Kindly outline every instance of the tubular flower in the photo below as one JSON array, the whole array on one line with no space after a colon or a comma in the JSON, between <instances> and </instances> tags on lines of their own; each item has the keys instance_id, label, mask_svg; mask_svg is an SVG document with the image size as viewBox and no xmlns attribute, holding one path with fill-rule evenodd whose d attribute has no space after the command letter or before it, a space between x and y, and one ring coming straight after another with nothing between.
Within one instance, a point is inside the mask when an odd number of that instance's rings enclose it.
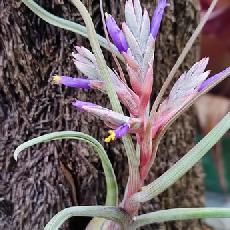
<instances>
[{"instance_id":1,"label":"tubular flower","mask_svg":"<svg viewBox=\"0 0 230 230\"><path fill-rule=\"evenodd\" d=\"M117 138L121 137L131 129L133 131L138 130L141 126L141 119L136 118L132 118L113 111L98 105L89 102L85 102L77 100L76 100L71 104L75 107L81 111L83 111L88 112L104 121L107 126L113 129L116 129L115 133ZM127 124L124 126L122 125ZM129 127L128 129L126 128Z\"/></svg>"},{"instance_id":2,"label":"tubular flower","mask_svg":"<svg viewBox=\"0 0 230 230\"><path fill-rule=\"evenodd\" d=\"M103 87L103 83L102 81L92 80L85 79L79 78L75 78L67 76L62 76L56 75L54 76L53 77L53 82L56 84L62 84L69 87L78 88L88 89L93 88L101 88Z\"/></svg>"},{"instance_id":3,"label":"tubular flower","mask_svg":"<svg viewBox=\"0 0 230 230\"><path fill-rule=\"evenodd\" d=\"M120 52L127 52L128 48L128 43L127 45L126 39L122 31L118 26L114 18L110 15L106 15L106 24L110 37L111 37L114 44L117 47Z\"/></svg>"},{"instance_id":4,"label":"tubular flower","mask_svg":"<svg viewBox=\"0 0 230 230\"><path fill-rule=\"evenodd\" d=\"M156 9L155 9L151 24L151 33L154 39L155 39L158 33L160 26L163 16L165 8L169 5L166 0L158 0Z\"/></svg>"}]
</instances>

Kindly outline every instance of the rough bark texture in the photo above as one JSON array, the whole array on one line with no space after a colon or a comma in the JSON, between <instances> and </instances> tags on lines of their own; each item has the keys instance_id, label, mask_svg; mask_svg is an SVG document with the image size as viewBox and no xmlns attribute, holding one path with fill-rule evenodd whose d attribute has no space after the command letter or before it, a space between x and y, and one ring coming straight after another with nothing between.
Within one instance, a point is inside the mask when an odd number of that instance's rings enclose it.
<instances>
[{"instance_id":1,"label":"rough bark texture","mask_svg":"<svg viewBox=\"0 0 230 230\"><path fill-rule=\"evenodd\" d=\"M0 229L41 229L54 214L65 207L76 205L102 204L105 196L105 187L102 169L99 159L86 144L68 141L47 143L24 151L17 163L13 160L12 154L15 147L27 139L46 133L59 130L76 130L88 133L100 140L105 136L105 128L100 121L86 114L79 113L71 108L69 101L74 97L109 106L105 96L97 92L91 91L65 89L61 87L53 86L48 82L51 75L55 73L77 74L71 58L72 49L75 44L82 44L83 39L70 32L58 29L45 23L36 16L19 1L13 0L0 0L0 125ZM171 1L157 43L155 73L155 87L158 91L167 74L190 36L198 21L198 11L199 7L197 1ZM195 121L191 111L178 120L167 133L160 147L157 159L149 179L152 180L160 175L189 150L193 143ZM177 207L193 207L202 206L203 202L202 170L198 164L171 188L152 201L143 205L142 212ZM120 143L116 142L106 147L113 163L119 184L120 192L123 193L128 173L127 163ZM78 13L68 1L56 0L42 0L37 1L52 13L81 23L81 18ZM201 229L201 223L197 221L190 221L154 225L155 229ZM101 27L98 0L84 0L93 17L99 32ZM119 1L112 0L107 2L106 8L115 16L123 17L123 2L120 7ZM196 61L198 53L198 45L191 51L181 69L183 71ZM81 229L87 219L70 220L70 225L66 224L62 229ZM152 0L144 0L144 4L151 12L153 7ZM154 229L150 226L143 229Z\"/></svg>"}]
</instances>

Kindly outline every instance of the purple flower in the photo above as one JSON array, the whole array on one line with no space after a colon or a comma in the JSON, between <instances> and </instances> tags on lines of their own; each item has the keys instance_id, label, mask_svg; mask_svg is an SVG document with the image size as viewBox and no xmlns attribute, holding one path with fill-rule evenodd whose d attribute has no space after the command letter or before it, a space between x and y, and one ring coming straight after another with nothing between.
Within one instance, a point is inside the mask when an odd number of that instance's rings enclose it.
<instances>
[{"instance_id":1,"label":"purple flower","mask_svg":"<svg viewBox=\"0 0 230 230\"><path fill-rule=\"evenodd\" d=\"M110 130L108 131L109 135L106 139L105 137L105 142L108 143L111 141L113 141L118 138L120 138L127 134L129 130L130 126L129 128L129 125L126 123L122 125L118 127L118 128L114 130Z\"/></svg>"},{"instance_id":2,"label":"purple flower","mask_svg":"<svg viewBox=\"0 0 230 230\"><path fill-rule=\"evenodd\" d=\"M124 34L118 26L115 20L111 15L107 15L106 18L106 25L111 38L116 47L118 48L119 52L127 52L128 48L128 45Z\"/></svg>"},{"instance_id":3,"label":"purple flower","mask_svg":"<svg viewBox=\"0 0 230 230\"><path fill-rule=\"evenodd\" d=\"M154 39L155 39L159 30L160 26L162 20L165 7L169 5L168 3L167 5L167 0L158 0L156 8L154 12L154 13L151 24L151 31L150 31Z\"/></svg>"},{"instance_id":4,"label":"purple flower","mask_svg":"<svg viewBox=\"0 0 230 230\"><path fill-rule=\"evenodd\" d=\"M69 87L78 88L90 89L91 88L98 89L102 89L104 88L104 84L103 81L97 80L93 80L78 78L74 78L67 76L62 76L57 75L53 76L53 82L57 84L62 84Z\"/></svg>"},{"instance_id":5,"label":"purple flower","mask_svg":"<svg viewBox=\"0 0 230 230\"><path fill-rule=\"evenodd\" d=\"M198 92L201 92L202 91L212 84L217 81L221 78L226 76L226 73L227 75L230 71L230 67L227 68L219 73L209 78L202 83L198 90Z\"/></svg>"},{"instance_id":6,"label":"purple flower","mask_svg":"<svg viewBox=\"0 0 230 230\"><path fill-rule=\"evenodd\" d=\"M80 88L88 89L92 88L90 86L90 80L87 79L75 78L70 77L66 76L62 76L56 75L52 77L54 78L53 79L54 83L58 84L62 84L69 87Z\"/></svg>"},{"instance_id":7,"label":"purple flower","mask_svg":"<svg viewBox=\"0 0 230 230\"><path fill-rule=\"evenodd\" d=\"M130 128L128 124L123 124L123 125L119 127L115 130L116 138L120 138L128 133L129 129Z\"/></svg>"}]
</instances>

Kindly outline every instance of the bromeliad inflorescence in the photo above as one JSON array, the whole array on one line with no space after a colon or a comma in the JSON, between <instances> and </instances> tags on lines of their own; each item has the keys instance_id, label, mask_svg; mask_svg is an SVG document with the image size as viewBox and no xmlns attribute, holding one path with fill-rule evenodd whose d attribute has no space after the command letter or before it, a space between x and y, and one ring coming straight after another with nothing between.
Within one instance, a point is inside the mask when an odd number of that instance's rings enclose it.
<instances>
[{"instance_id":1,"label":"bromeliad inflorescence","mask_svg":"<svg viewBox=\"0 0 230 230\"><path fill-rule=\"evenodd\" d=\"M113 140L120 138L128 132L136 133L140 142L142 138L141 135L145 126L147 117L146 109L149 102L152 90L153 80L153 69L154 51L156 35L159 29L164 10L167 5L166 1L159 1L157 6L151 24L148 13L145 9L142 15L142 9L139 1L127 1L125 8L126 21L122 25L122 29L120 29L115 20L111 15L106 14L106 25L113 42L124 57L129 77L131 88L124 82L115 70L108 68L109 73L117 94L120 100L126 107L130 113L130 117L124 116L90 103L81 103L78 101L73 103L74 106L82 111L87 111L92 113L102 119L111 128L116 130L110 132L112 138L106 138L106 141ZM106 93L105 87L102 76L100 76L95 57L88 49L76 46L76 50L73 54L74 62L78 70L84 74L87 78L73 78L66 76L53 76L54 83L62 84L71 87L88 89L91 88L98 89Z\"/></svg>"},{"instance_id":2,"label":"bromeliad inflorescence","mask_svg":"<svg viewBox=\"0 0 230 230\"><path fill-rule=\"evenodd\" d=\"M140 169L145 168L155 154L151 145L146 144L146 125L149 117L148 106L149 105L154 81L153 74L154 51L156 38L158 33L165 9L168 5L167 0L159 0L151 20L146 10L142 10L139 0L127 0L125 7L125 21L120 28L113 17L106 13L106 24L108 32L114 44L123 56L125 60L129 80L131 87L126 84L115 70L108 67L109 74L119 99L129 111L129 116L125 116L110 110L94 104L77 100L72 103L78 110L88 112L102 119L109 128L109 136L105 138L105 142L110 142L122 137L127 133L132 133L136 135L138 144L141 146L140 161ZM189 104L190 101L202 92L208 85L215 84L215 82L224 76L224 74L228 69L219 74L207 79L211 71L204 71L208 63L208 58L205 58L193 65L190 70L181 75L181 76L174 85L169 95L160 105L154 116L154 121L152 127L151 139L156 138L161 129L169 123L173 116ZM100 90L106 94L105 84L102 77L99 72L95 57L89 50L83 47L75 46L76 51L72 54L76 68L84 74L87 78L74 78L66 76L53 76L54 82L70 87L87 89L91 88ZM148 172L141 173L141 180L143 182Z\"/></svg>"}]
</instances>

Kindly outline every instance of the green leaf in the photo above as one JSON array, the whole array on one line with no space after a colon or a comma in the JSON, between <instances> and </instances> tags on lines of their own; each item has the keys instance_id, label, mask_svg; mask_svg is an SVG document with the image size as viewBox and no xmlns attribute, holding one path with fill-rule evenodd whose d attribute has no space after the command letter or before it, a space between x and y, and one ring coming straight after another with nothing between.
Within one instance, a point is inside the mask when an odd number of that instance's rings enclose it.
<instances>
[{"instance_id":1,"label":"green leaf","mask_svg":"<svg viewBox=\"0 0 230 230\"><path fill-rule=\"evenodd\" d=\"M137 217L136 218L133 224L133 229L138 228L144 226L148 224L156 223L160 223L168 221L183 220L197 219L210 218L230 218L230 208L174 208L176 209L162 210L141 215Z\"/></svg>"},{"instance_id":2,"label":"green leaf","mask_svg":"<svg viewBox=\"0 0 230 230\"><path fill-rule=\"evenodd\" d=\"M38 16L48 23L55 26L71 31L84 37L88 38L86 27L79 24L56 16L50 13L36 3L32 0L22 0L23 3L29 8ZM107 40L103 37L97 34L97 38L101 46L111 52L110 47L108 44ZM122 61L124 62L124 60L123 56L122 56L114 45L110 46L112 47L113 51L118 58Z\"/></svg>"},{"instance_id":3,"label":"green leaf","mask_svg":"<svg viewBox=\"0 0 230 230\"><path fill-rule=\"evenodd\" d=\"M126 224L130 221L130 217L125 212L118 208L110 206L74 206L76 207L72 207L64 209L55 215L49 222L45 227L44 230L55 230L59 229L64 222L68 219L74 216L79 216L96 217L103 218L114 221L122 225Z\"/></svg>"},{"instance_id":4,"label":"green leaf","mask_svg":"<svg viewBox=\"0 0 230 230\"><path fill-rule=\"evenodd\" d=\"M211 132L207 135L195 146L183 157L175 164L161 176L147 186L143 187L142 191L135 194L133 196L131 199L134 202L145 202L155 197L164 191L168 188L178 180L187 172L217 143L220 139L230 128L230 113L228 113L216 126Z\"/></svg>"},{"instance_id":5,"label":"green leaf","mask_svg":"<svg viewBox=\"0 0 230 230\"><path fill-rule=\"evenodd\" d=\"M94 149L98 154L101 160L103 168L105 174L107 191L106 201L106 205L112 205L116 206L118 202L118 191L116 179L112 166L108 157L102 145L95 139L91 136L80 132L70 131L62 131L58 132L55 132L48 134L43 135L32 139L24 143L17 147L14 153L14 158L17 160L19 153L27 148L40 143L55 140L70 139L83 141L88 143L93 146Z\"/></svg>"}]
</instances>

